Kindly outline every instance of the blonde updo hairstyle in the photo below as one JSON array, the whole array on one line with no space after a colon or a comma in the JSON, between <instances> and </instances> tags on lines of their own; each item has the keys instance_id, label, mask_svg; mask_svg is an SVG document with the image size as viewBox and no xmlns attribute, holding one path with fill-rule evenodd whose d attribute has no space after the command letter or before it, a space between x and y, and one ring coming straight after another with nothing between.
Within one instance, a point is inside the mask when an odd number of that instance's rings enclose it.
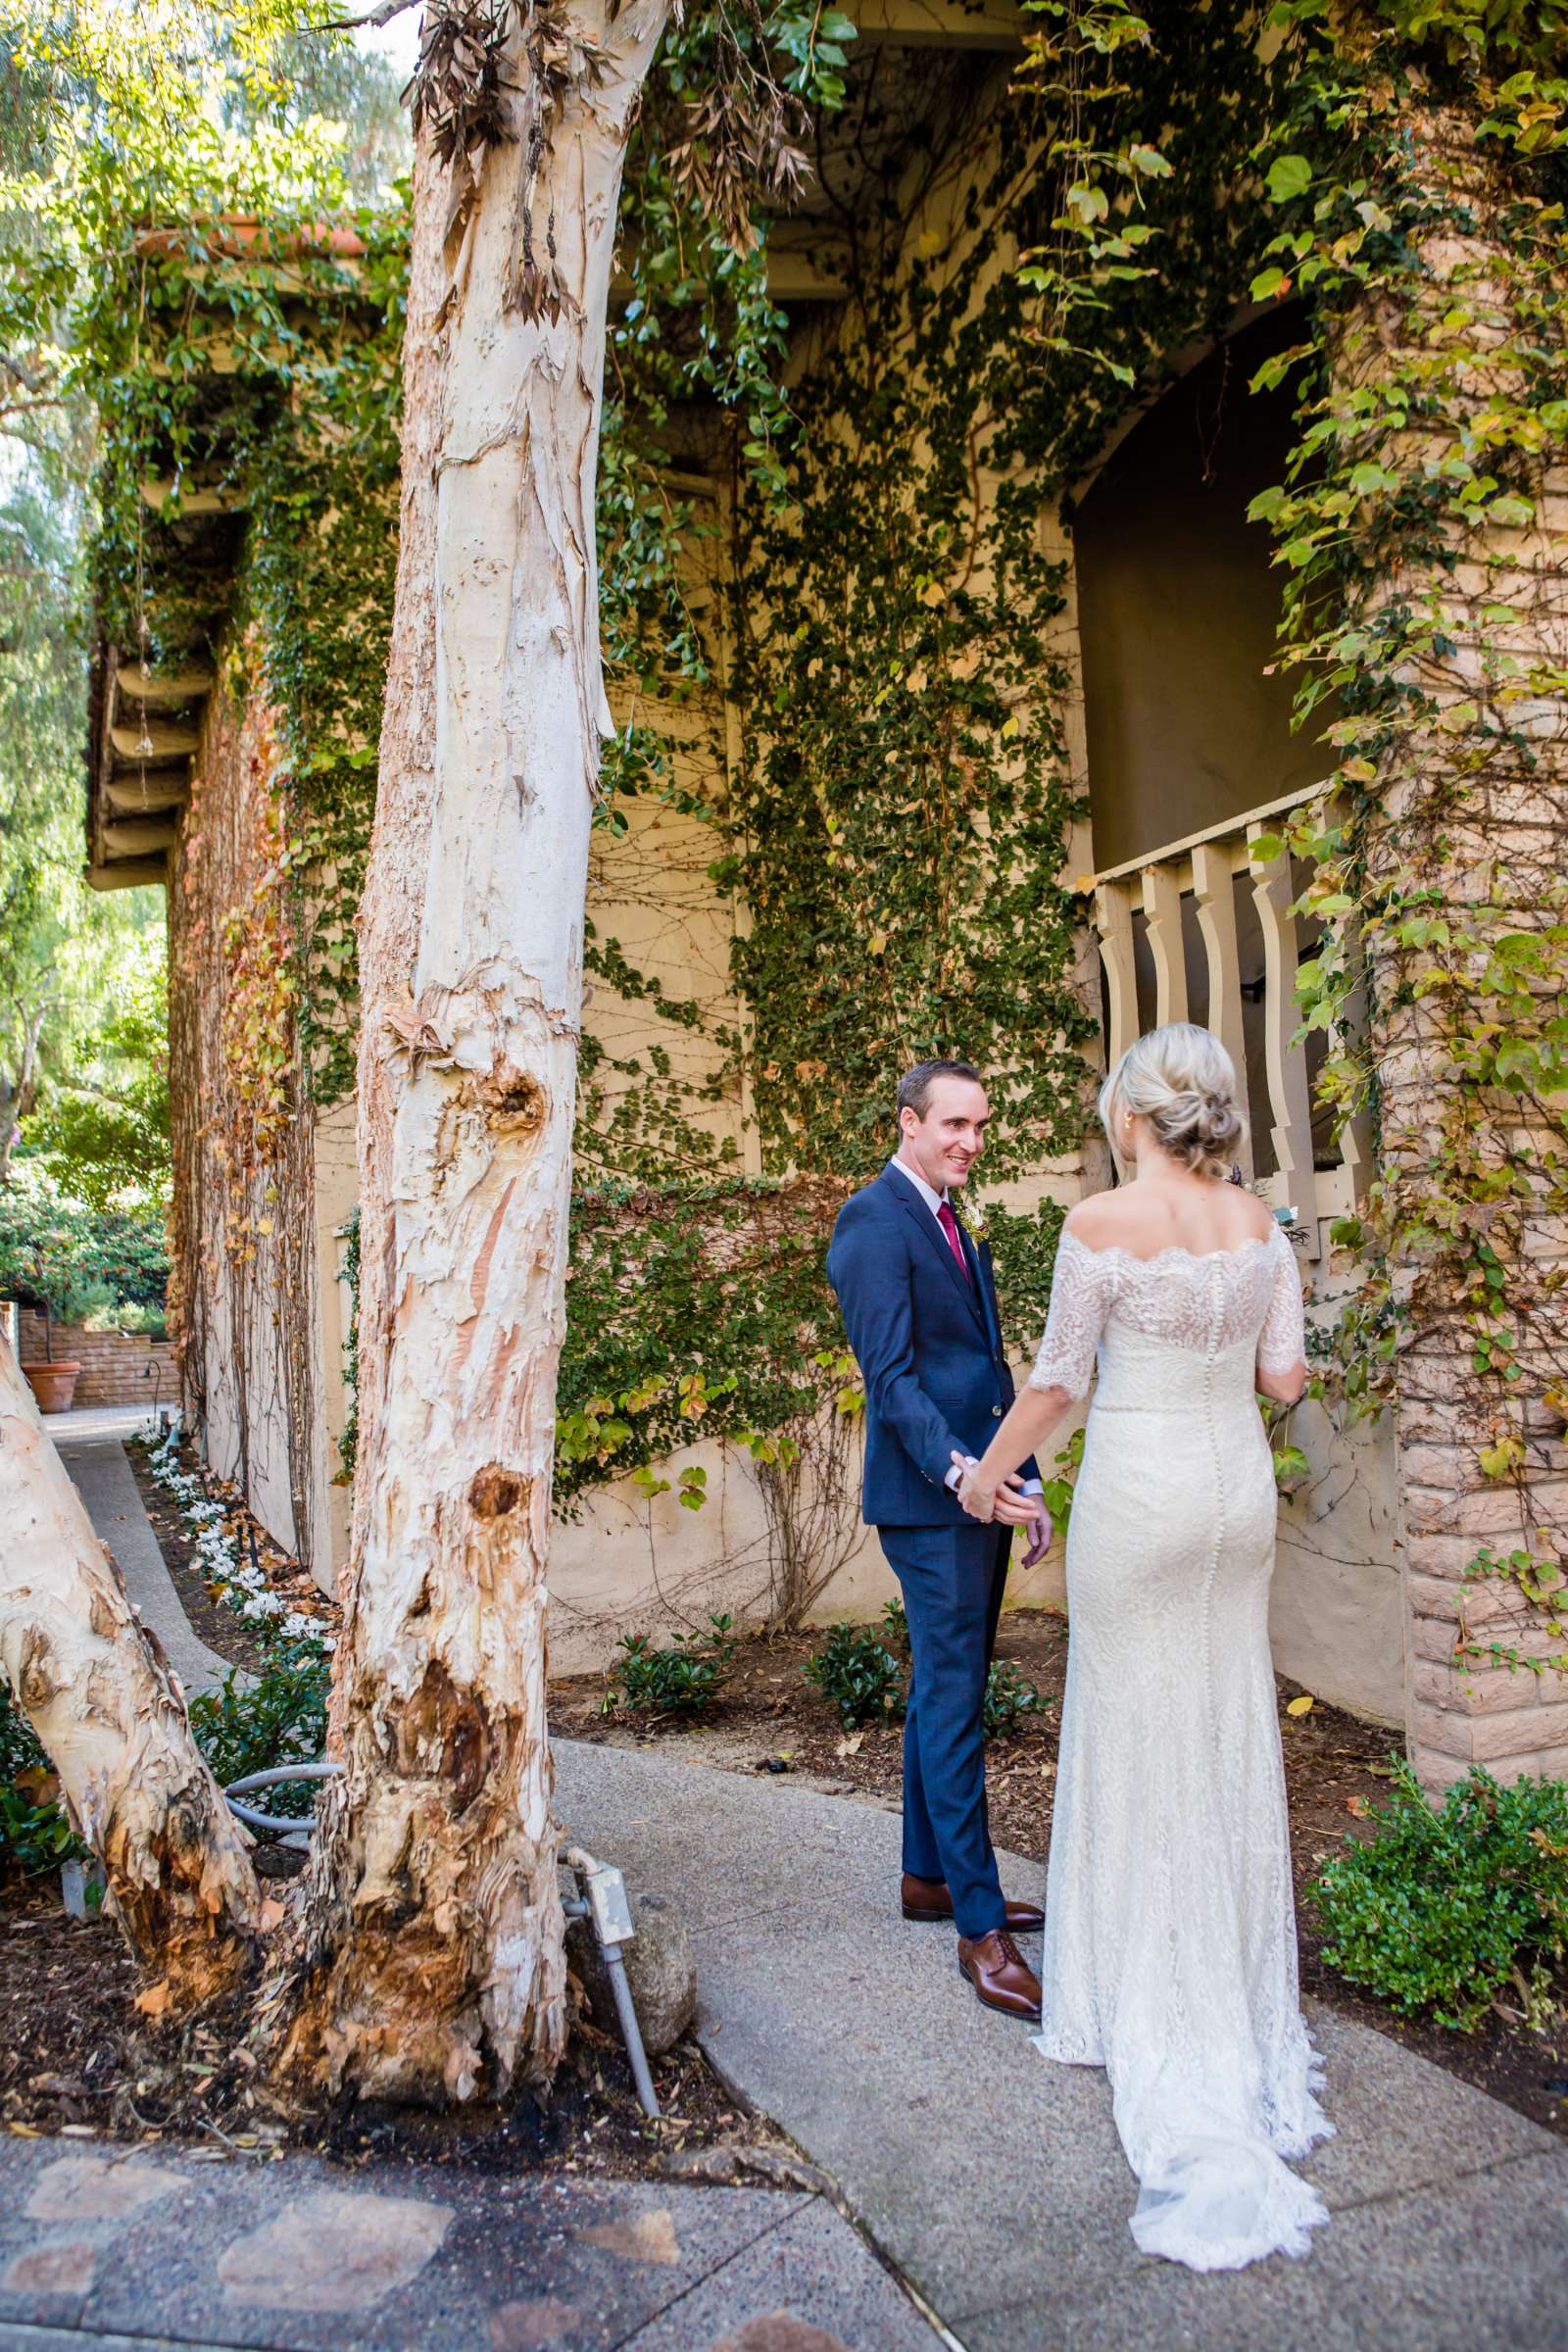
<instances>
[{"instance_id":1,"label":"blonde updo hairstyle","mask_svg":"<svg viewBox=\"0 0 1568 2352\"><path fill-rule=\"evenodd\" d=\"M1237 1101L1236 1071L1228 1051L1208 1029L1181 1021L1149 1032L1126 1050L1105 1081L1099 1098L1099 1114L1118 1162L1125 1156L1113 1123L1123 1111L1148 1119L1155 1142L1178 1164L1217 1179L1228 1175L1248 1127Z\"/></svg>"}]
</instances>

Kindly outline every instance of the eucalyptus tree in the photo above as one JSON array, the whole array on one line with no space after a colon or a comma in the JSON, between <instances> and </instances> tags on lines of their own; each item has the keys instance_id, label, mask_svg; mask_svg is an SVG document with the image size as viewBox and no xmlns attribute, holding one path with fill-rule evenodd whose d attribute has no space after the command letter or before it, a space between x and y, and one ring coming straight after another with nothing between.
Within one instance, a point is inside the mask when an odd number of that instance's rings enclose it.
<instances>
[{"instance_id":1,"label":"eucalyptus tree","mask_svg":"<svg viewBox=\"0 0 1568 2352\"><path fill-rule=\"evenodd\" d=\"M183 1693L158 1642L136 1617L118 1569L95 1533L8 1348L0 1347L0 1666L53 1765L74 1824L103 1862L116 1915L151 1981L140 1998L153 2017L199 2005L241 1980L256 1958L261 1897L242 1832L191 1738Z\"/></svg>"},{"instance_id":2,"label":"eucalyptus tree","mask_svg":"<svg viewBox=\"0 0 1568 2352\"><path fill-rule=\"evenodd\" d=\"M549 2074L564 2044L564 1976L545 1705L545 1600L556 1367L561 1344L588 843L610 715L602 677L595 501L609 298L623 169L651 63L670 24L670 0L431 0L412 92L416 136L399 572L373 846L362 917L360 1448L330 1737L338 1762L302 1905L266 1985L260 2023L279 2067L362 2092L445 2102ZM171 2001L186 1998L245 1965L257 1917L254 1883L184 1725L177 1693L70 1507L63 1473L36 1422L0 1395L0 1490L38 1535L40 1571L0 1588L0 1651L79 1817L106 1852L122 1912L167 1941ZM784 201L801 172L807 100L831 95L846 22L815 6L771 15L746 0L685 26L670 139L644 149L650 218L679 216L698 246L752 255L749 349L728 366L706 335L699 369L753 399L752 464L765 470L777 323L760 301L753 198ZM156 0L131 32L112 0L82 0L55 49L89 97L93 131L126 147L130 200L157 210L157 130L176 131L204 21L177 0ZM252 0L224 35L248 73L307 21L295 0ZM157 1745L129 1871L121 1864L128 1769L148 1753ZM86 1662L104 1709L91 1743L69 1739L66 1710ZM209 1908L214 1958L195 1967L180 1906L192 1883ZM56 1644L46 1674L32 1674L41 1628ZM71 1621L85 1629L70 1660L58 1648ZM90 1790L69 1767L90 1748ZM177 1823L186 1851L158 1842Z\"/></svg>"},{"instance_id":3,"label":"eucalyptus tree","mask_svg":"<svg viewBox=\"0 0 1568 2352\"><path fill-rule=\"evenodd\" d=\"M610 292L626 150L670 0L432 0L412 91L416 149L406 361L402 537L375 821L361 926L359 1441L351 1553L331 1724L341 1775L323 1805L298 1944L269 1991L284 2061L364 2093L435 2101L502 2092L517 2077L549 2075L565 2037L564 1974L545 1695L545 1620L556 1377L562 1339L588 856L603 740L612 730L602 674L595 507ZM749 248L753 189L780 196L802 167L795 131L803 102L768 62L783 25L752 14L708 28L710 68L663 166L687 204ZM786 36L809 55L811 17Z\"/></svg>"}]
</instances>

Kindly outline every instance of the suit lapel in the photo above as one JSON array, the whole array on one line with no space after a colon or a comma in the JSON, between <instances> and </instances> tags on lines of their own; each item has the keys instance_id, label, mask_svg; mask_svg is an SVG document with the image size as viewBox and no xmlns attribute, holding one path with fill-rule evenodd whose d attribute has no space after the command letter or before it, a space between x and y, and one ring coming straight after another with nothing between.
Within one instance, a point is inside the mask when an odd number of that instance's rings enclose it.
<instances>
[{"instance_id":1,"label":"suit lapel","mask_svg":"<svg viewBox=\"0 0 1568 2352\"><path fill-rule=\"evenodd\" d=\"M984 1302L985 1317L994 1348L1001 1353L1000 1310L997 1298L994 1274L989 1246L978 1242L963 1228L963 1235L979 1277L980 1294Z\"/></svg>"},{"instance_id":2,"label":"suit lapel","mask_svg":"<svg viewBox=\"0 0 1568 2352\"><path fill-rule=\"evenodd\" d=\"M947 1278L962 1296L982 1330L986 1330L986 1318L977 1281L967 1280L957 1264L937 1221L909 1183L890 1169L884 1169L883 1178L901 1207L911 1219L937 1256Z\"/></svg>"}]
</instances>

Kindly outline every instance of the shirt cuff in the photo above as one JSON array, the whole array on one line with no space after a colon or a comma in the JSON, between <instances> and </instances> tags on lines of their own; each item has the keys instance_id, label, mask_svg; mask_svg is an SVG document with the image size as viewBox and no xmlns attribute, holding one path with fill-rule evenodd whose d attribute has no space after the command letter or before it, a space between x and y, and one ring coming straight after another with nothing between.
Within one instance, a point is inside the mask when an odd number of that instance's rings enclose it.
<instances>
[{"instance_id":1,"label":"shirt cuff","mask_svg":"<svg viewBox=\"0 0 1568 2352\"><path fill-rule=\"evenodd\" d=\"M951 1465L944 1483L950 1491L956 1492L964 1473L959 1465L956 1463ZM1038 1477L1024 1482L1021 1491L1023 1494L1030 1496L1040 1496L1043 1493L1043 1483Z\"/></svg>"},{"instance_id":2,"label":"shirt cuff","mask_svg":"<svg viewBox=\"0 0 1568 2352\"><path fill-rule=\"evenodd\" d=\"M949 1491L956 1493L964 1474L964 1467L953 1462L947 1472L944 1484ZM976 1457L968 1457L969 1466L973 1466Z\"/></svg>"}]
</instances>

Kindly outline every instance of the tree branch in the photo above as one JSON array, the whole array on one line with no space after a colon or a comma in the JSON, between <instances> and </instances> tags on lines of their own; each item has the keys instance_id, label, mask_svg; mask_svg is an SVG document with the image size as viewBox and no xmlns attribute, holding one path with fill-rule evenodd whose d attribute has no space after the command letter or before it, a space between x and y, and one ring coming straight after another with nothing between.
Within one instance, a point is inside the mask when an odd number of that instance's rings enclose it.
<instances>
[{"instance_id":1,"label":"tree branch","mask_svg":"<svg viewBox=\"0 0 1568 2352\"><path fill-rule=\"evenodd\" d=\"M367 26L383 27L409 9L419 4L419 0L381 0L381 4L362 15L330 19L307 28L310 32L320 33L337 30L352 30Z\"/></svg>"}]
</instances>

